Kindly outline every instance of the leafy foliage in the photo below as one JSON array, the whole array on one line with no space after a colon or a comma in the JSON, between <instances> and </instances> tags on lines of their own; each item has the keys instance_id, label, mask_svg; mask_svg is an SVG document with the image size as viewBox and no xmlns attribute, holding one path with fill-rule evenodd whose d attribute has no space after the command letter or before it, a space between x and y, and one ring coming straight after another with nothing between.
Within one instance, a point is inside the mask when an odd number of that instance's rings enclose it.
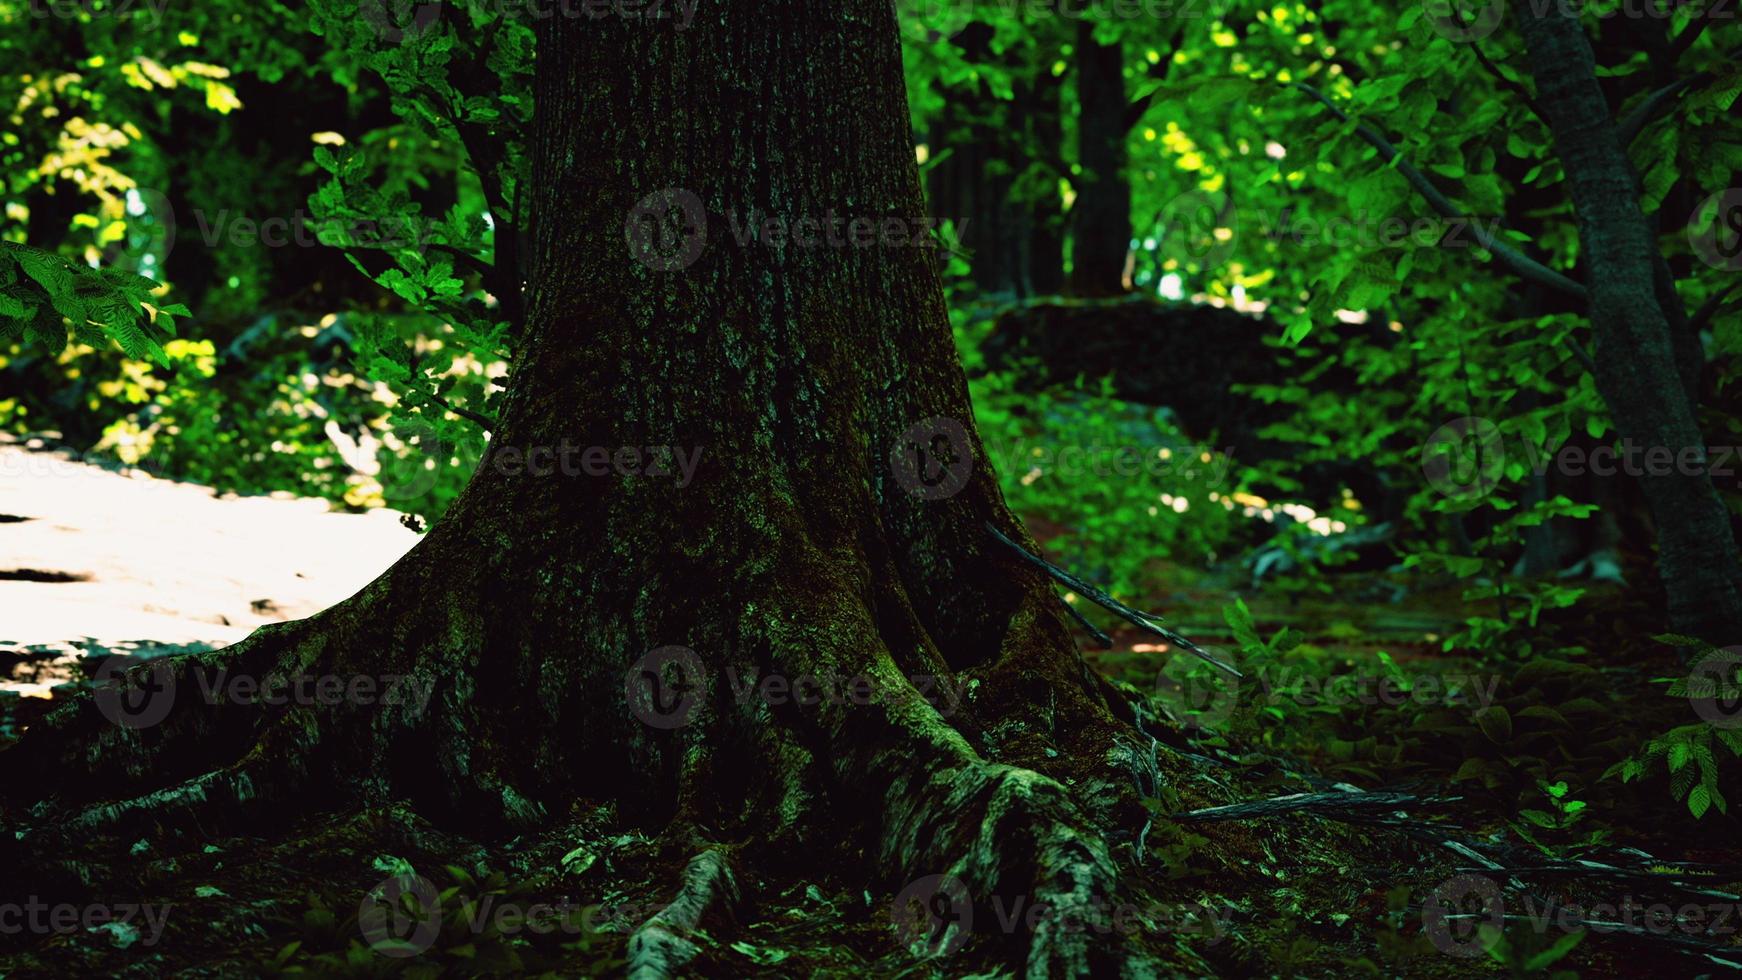
<instances>
[{"instance_id":1,"label":"leafy foliage","mask_svg":"<svg viewBox=\"0 0 1742 980\"><path fill-rule=\"evenodd\" d=\"M13 242L0 242L0 343L22 341L56 353L72 339L100 348L112 340L130 357L169 364L161 344L175 335L175 316L192 316L180 303L161 307L153 305L156 282L117 269L81 267L55 254Z\"/></svg>"}]
</instances>

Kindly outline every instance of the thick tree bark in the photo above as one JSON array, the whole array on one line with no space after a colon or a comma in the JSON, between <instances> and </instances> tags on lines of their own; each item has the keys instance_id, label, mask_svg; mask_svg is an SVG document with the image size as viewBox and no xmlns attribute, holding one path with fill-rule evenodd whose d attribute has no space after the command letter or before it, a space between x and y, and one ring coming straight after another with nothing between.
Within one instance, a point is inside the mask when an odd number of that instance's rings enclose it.
<instances>
[{"instance_id":1,"label":"thick tree bark","mask_svg":"<svg viewBox=\"0 0 1742 980\"><path fill-rule=\"evenodd\" d=\"M1126 293L1126 268L1131 238L1131 193L1125 172L1127 127L1122 45L1095 42L1093 21L1083 19L1078 25L1076 62L1079 105L1079 159L1078 196L1074 204L1071 288L1076 295L1096 297Z\"/></svg>"},{"instance_id":2,"label":"thick tree bark","mask_svg":"<svg viewBox=\"0 0 1742 980\"><path fill-rule=\"evenodd\" d=\"M406 801L430 820L483 834L543 827L584 799L613 801L624 822L658 828L696 848L677 901L631 942L632 974L679 972L700 915L733 894L732 855L829 855L889 891L923 874L953 874L977 897L1021 895L1056 912L1036 930L977 937L979 957L1044 975L1153 970L1186 954L1169 934L1099 935L1070 921L1126 888L1111 845L1147 824L1139 796L1162 779L1151 741L1078 656L1050 582L986 533L988 522L1026 544L979 446L930 247L862 240L855 218L917 229L923 216L892 8L875 2L767 5L739 0L676 32L625 19L540 21L533 178L536 237L528 333L489 455L449 514L409 555L355 597L309 620L263 629L231 649L167 661L156 680L193 693L201 672L406 675L433 692L426 706L270 706L177 697L164 721L143 731L107 723L89 698L72 704L0 756L0 846L39 856L185 828L275 827L310 808ZM695 651L680 667L698 698L683 726L647 724L635 711L648 652L675 645ZM768 676L864 678L882 695L870 704L740 698L735 681ZM673 447L702 454L692 477L586 473L582 447ZM958 489L909 479L917 425L977 460ZM766 218L820 221L815 240L740 241L736 233ZM945 677L963 701L922 696L916 677Z\"/></svg>"},{"instance_id":3,"label":"thick tree bark","mask_svg":"<svg viewBox=\"0 0 1742 980\"><path fill-rule=\"evenodd\" d=\"M1666 451L1677 461L1667 468L1655 463L1641 475L1641 484L1658 530L1658 567L1669 597L1669 614L1677 629L1723 644L1742 634L1742 573L1727 513L1705 469L1705 447L1666 313L1659 301L1656 261L1659 254L1640 206L1637 182L1596 77L1591 47L1578 19L1555 7L1539 12L1526 0L1514 0L1540 94L1574 200L1590 298L1590 315L1596 338L1597 385L1611 411L1620 439L1643 454ZM1697 451L1701 461L1693 468L1681 462L1683 451Z\"/></svg>"}]
</instances>

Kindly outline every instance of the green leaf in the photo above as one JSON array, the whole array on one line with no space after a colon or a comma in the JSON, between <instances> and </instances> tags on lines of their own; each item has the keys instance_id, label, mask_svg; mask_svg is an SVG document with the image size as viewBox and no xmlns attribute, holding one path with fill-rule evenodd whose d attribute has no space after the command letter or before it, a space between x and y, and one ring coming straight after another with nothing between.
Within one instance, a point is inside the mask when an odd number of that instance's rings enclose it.
<instances>
[{"instance_id":1,"label":"green leaf","mask_svg":"<svg viewBox=\"0 0 1742 980\"><path fill-rule=\"evenodd\" d=\"M1711 794L1706 785L1700 784L1692 787L1687 799L1687 804L1690 814L1697 819L1702 817L1711 805Z\"/></svg>"},{"instance_id":2,"label":"green leaf","mask_svg":"<svg viewBox=\"0 0 1742 980\"><path fill-rule=\"evenodd\" d=\"M1586 934L1582 929L1564 935L1548 948L1528 957L1525 961L1523 973L1532 974L1546 969L1566 956L1582 941Z\"/></svg>"},{"instance_id":3,"label":"green leaf","mask_svg":"<svg viewBox=\"0 0 1742 980\"><path fill-rule=\"evenodd\" d=\"M1505 707L1498 705L1492 705L1479 712L1476 716L1478 726L1487 738L1499 746L1510 742L1512 735L1512 724L1510 715Z\"/></svg>"},{"instance_id":4,"label":"green leaf","mask_svg":"<svg viewBox=\"0 0 1742 980\"><path fill-rule=\"evenodd\" d=\"M1187 103L1191 108L1199 110L1214 109L1249 95L1258 87L1256 82L1250 78L1242 76L1213 76L1199 81L1192 89Z\"/></svg>"}]
</instances>

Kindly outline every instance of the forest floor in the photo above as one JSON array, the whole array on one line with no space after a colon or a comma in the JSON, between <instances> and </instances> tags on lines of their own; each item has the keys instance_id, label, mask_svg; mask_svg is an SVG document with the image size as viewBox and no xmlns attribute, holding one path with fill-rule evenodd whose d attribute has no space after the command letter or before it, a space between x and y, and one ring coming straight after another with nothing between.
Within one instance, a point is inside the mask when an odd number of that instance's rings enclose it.
<instances>
[{"instance_id":1,"label":"forest floor","mask_svg":"<svg viewBox=\"0 0 1742 980\"><path fill-rule=\"evenodd\" d=\"M1474 613L1457 585L1377 572L1340 576L1318 594L1248 589L1237 574L1207 575L1159 563L1141 605L1214 650L1237 645L1221 610L1243 596L1263 637L1286 625L1299 632L1300 647L1251 661L1235 695L1210 709L1185 750L1222 797L1257 801L1306 792L1329 798L1220 821L1168 821L1198 794L1163 790L1147 846L1160 874L1201 899L1178 941L1215 972L1467 976L1508 969L1521 977L1566 968L1619 977L1711 971L1741 924L1732 819L1691 820L1660 779L1624 784L1601 775L1648 736L1690 719L1654 680L1684 670L1674 651L1650 641L1651 611L1614 590L1542 622L1527 658L1444 651L1445 641ZM371 812L309 829L294 845L248 837L209 842L201 853L141 861L137 879L164 908L189 909L167 920L162 946L140 949L137 935L57 936L0 967L0 978L79 969L152 976L178 969L213 975L267 975L298 968L321 975L379 975L414 963L462 976L513 961L571 972L615 967L626 923L653 907L677 870L648 837L614 832L601 809L596 837L516 841L488 848L446 834L404 811ZM354 592L417 542L389 511L347 515L294 496L227 498L204 488L102 468L16 443L0 442L0 746L94 674L95 662L115 652L149 656L228 645L262 624L306 616ZM886 905L812 868L809 882L746 882L764 893L758 915L729 938L705 942L707 973L739 975L882 975L897 968ZM358 940L357 898L410 856L442 887L484 903L585 898L604 930L512 940L454 919L426 957L386 961ZM1506 895L1506 965L1449 954L1424 931L1424 905L1465 874L1495 883ZM1179 654L1137 629L1116 629L1107 651L1085 642L1085 657L1105 675L1149 692ZM1655 923L1625 908L1662 902L1727 907L1728 931ZM1374 697L1382 676L1415 691L1459 687L1463 695L1395 704ZM1342 805L1359 791L1407 793L1391 806ZM1586 923L1569 931L1546 919L1552 911ZM1590 932L1558 963L1550 951ZM1061 529L1036 527L1043 548ZM1469 891L1446 902L1468 908Z\"/></svg>"}]
</instances>

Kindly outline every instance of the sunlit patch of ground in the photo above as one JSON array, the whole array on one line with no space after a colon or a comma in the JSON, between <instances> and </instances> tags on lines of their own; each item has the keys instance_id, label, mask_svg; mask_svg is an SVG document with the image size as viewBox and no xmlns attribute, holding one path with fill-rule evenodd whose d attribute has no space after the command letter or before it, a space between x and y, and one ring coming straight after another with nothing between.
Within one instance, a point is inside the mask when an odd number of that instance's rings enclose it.
<instances>
[{"instance_id":1,"label":"sunlit patch of ground","mask_svg":"<svg viewBox=\"0 0 1742 980\"><path fill-rule=\"evenodd\" d=\"M147 656L213 648L235 642L261 625L310 615L356 592L413 546L418 536L398 523L398 512L338 513L324 501L281 494L251 497L219 496L207 487L159 479L139 471L115 471L72 459L69 454L0 436L0 728L11 727L15 712L34 713L28 701L48 698L55 687L83 675L77 661L119 652Z\"/></svg>"}]
</instances>

